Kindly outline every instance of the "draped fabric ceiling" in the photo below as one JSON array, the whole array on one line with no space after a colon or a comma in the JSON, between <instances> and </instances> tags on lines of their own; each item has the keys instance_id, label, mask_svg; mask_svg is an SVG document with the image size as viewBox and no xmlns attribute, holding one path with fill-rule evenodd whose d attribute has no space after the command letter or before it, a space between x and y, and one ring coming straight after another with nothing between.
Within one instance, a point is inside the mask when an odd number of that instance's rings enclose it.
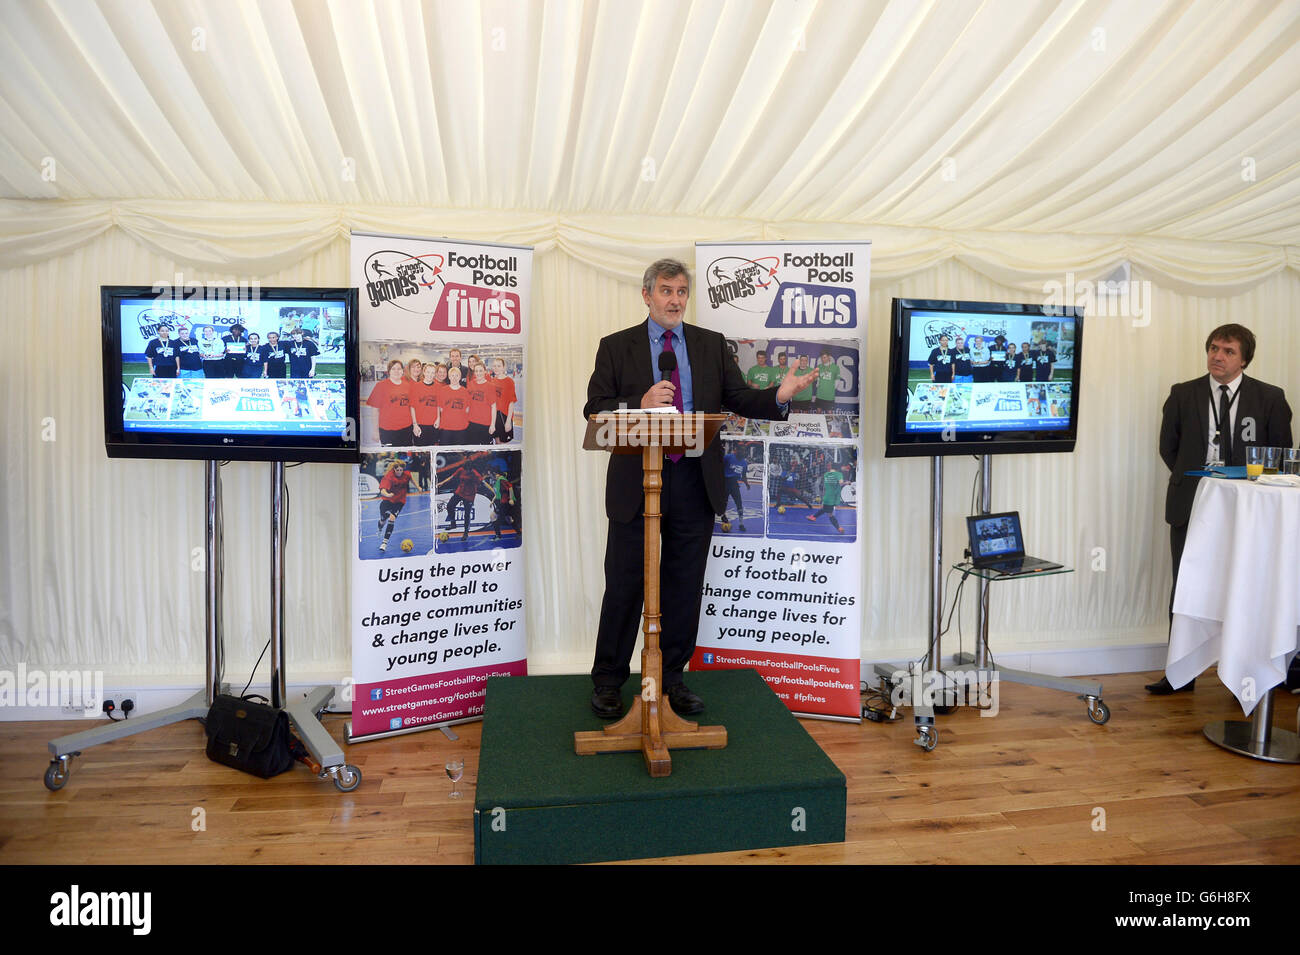
<instances>
[{"instance_id":1,"label":"draped fabric ceiling","mask_svg":"<svg viewBox=\"0 0 1300 955\"><path fill-rule=\"evenodd\" d=\"M6 329L3 535L11 562L0 577L0 660L118 662L163 673L192 672L197 658L186 631L202 614L200 585L186 577L189 548L176 550L186 582L140 606L112 604L126 568L107 541L131 537L144 554L157 552L171 532L121 500L166 476L162 504L189 515L185 533L201 542L201 482L191 466L107 463L99 442L97 284L254 277L268 284L345 283L350 229L534 244L539 254L530 369L528 465L535 565L528 580L533 657L561 669L587 654L600 584L559 564L602 549L599 462L574 456L583 378L598 337L640 317L636 283L647 261L709 239L867 238L873 241L866 403L883 394L883 328L890 293L973 298L1042 297L1045 283L1100 278L1125 261L1155 288L1151 328L1113 327L1123 354L1087 348L1083 423L1100 445L1071 457L1008 462L1008 499L1073 552L1108 524L1134 577L1075 592L1009 597L1001 623L1029 646L1157 631L1167 565L1158 512L1162 470L1152 451L1159 403L1170 382L1201 372L1197 341L1215 320L1243 320L1261 335L1258 375L1297 391L1295 314L1300 302L1300 3L908 0L646 0L482 0L8 0L0 18L0 297ZM891 583L887 564L925 564L895 509L925 478L908 464L879 460L878 414L864 408L869 483L892 511L868 547L864 653L902 651L920 640L924 587L912 574ZM311 626L296 652L323 669L346 664L347 533L313 551L318 569L296 595ZM237 659L261 646L263 558L253 553L227 580L250 593L246 611L230 611ZM304 469L302 492L326 513L346 510L346 484L331 469ZM1111 501L1081 482L1115 480L1087 451L1127 475ZM71 363L88 386L69 390L56 371ZM63 421L60 442L43 441L39 421ZM261 480L249 484L250 507L262 511ZM1035 627L1016 627L1014 612L1032 614ZM84 574L67 553L88 550Z\"/></svg>"}]
</instances>

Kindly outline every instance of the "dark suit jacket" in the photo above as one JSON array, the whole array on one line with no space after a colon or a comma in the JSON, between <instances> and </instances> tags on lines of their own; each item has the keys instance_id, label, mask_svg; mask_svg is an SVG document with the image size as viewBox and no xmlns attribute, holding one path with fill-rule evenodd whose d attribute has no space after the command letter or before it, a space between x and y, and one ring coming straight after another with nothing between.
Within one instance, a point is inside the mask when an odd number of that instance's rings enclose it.
<instances>
[{"instance_id":1,"label":"dark suit jacket","mask_svg":"<svg viewBox=\"0 0 1300 955\"><path fill-rule=\"evenodd\" d=\"M1166 522L1176 526L1188 524L1198 478L1185 476L1186 471L1202 468L1206 460L1208 430L1210 422L1211 379L1208 374L1196 379L1174 385L1164 406L1160 438L1160 455L1171 471L1166 502ZM1233 460L1224 462L1229 465L1244 465L1246 444L1281 447L1292 447L1291 411L1282 389L1243 375L1236 400L1236 416L1233 440ZM1244 432L1253 423L1253 438L1247 441Z\"/></svg>"},{"instance_id":2,"label":"dark suit jacket","mask_svg":"<svg viewBox=\"0 0 1300 955\"><path fill-rule=\"evenodd\" d=\"M725 409L745 417L764 419L785 419L775 399L777 388L761 390L750 388L727 348L723 334L684 323L679 328L683 333L691 368L694 411L716 413ZM588 389L588 399L583 410L584 419L595 413L625 407L639 408L642 397L655 383L647 321L601 339ZM611 454L607 472L606 512L609 519L627 523L637 517L643 504L641 458L636 455ZM715 441L702 453L701 464L710 503L716 513L722 513L725 506L721 441Z\"/></svg>"}]
</instances>

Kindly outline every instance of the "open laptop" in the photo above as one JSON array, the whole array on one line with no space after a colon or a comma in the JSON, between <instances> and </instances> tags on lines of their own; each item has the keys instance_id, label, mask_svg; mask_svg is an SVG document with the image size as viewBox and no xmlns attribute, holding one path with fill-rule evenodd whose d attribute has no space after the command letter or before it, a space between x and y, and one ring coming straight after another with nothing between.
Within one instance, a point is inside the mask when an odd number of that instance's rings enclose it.
<instances>
[{"instance_id":1,"label":"open laptop","mask_svg":"<svg viewBox=\"0 0 1300 955\"><path fill-rule=\"evenodd\" d=\"M999 513L968 516L967 520L972 564L979 569L1010 576L1027 573L1060 569L1063 565L1025 555L1019 513L1013 511Z\"/></svg>"}]
</instances>

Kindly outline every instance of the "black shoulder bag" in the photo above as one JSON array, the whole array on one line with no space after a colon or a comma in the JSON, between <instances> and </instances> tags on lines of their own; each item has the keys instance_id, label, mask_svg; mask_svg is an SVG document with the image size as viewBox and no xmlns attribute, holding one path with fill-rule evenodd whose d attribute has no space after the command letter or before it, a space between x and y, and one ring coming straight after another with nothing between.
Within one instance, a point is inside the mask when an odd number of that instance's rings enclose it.
<instances>
[{"instance_id":1,"label":"black shoulder bag","mask_svg":"<svg viewBox=\"0 0 1300 955\"><path fill-rule=\"evenodd\" d=\"M206 755L213 761L263 778L275 776L290 769L294 762L291 746L291 734L287 715L284 711L253 700L224 694L216 697L207 715L205 726L207 737Z\"/></svg>"}]
</instances>

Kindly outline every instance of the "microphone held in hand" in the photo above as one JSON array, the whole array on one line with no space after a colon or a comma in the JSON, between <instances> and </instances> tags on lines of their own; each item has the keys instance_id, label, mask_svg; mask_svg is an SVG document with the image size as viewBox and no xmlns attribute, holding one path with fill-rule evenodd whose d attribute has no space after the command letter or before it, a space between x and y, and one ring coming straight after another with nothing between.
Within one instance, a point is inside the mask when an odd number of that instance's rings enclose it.
<instances>
[{"instance_id":1,"label":"microphone held in hand","mask_svg":"<svg viewBox=\"0 0 1300 955\"><path fill-rule=\"evenodd\" d=\"M677 390L679 386L678 369L678 362L675 354L670 350L665 350L658 355L658 365L661 375L661 384L669 383L671 390L671 398L665 397L664 404L668 407L674 407L679 412L683 410L681 397Z\"/></svg>"}]
</instances>

